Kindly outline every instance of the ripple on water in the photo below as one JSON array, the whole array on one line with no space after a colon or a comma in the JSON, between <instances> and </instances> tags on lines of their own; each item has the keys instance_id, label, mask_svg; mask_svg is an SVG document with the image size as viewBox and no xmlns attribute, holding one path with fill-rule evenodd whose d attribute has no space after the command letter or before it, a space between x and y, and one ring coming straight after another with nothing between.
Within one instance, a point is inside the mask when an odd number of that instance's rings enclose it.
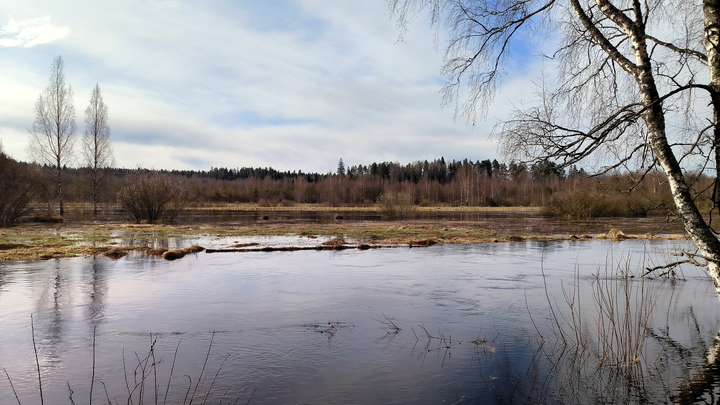
<instances>
[{"instance_id":1,"label":"ripple on water","mask_svg":"<svg viewBox=\"0 0 720 405\"><path fill-rule=\"evenodd\" d=\"M394 249L378 251L312 251L228 254L199 254L174 262L131 256L115 261L103 257L4 265L0 295L0 356L24 404L38 399L29 318L33 313L41 368L47 380L46 402L67 401L67 383L72 384L76 399L89 396L93 331L96 335L98 381L105 382L111 397L126 395L123 367L133 367L148 354L152 339L162 386L169 379L169 369L177 349L176 367L171 385L177 398L188 388L186 374L197 379L207 358L208 375L219 373L212 399L217 401L227 387L240 388L260 382L252 400L261 403L402 403L479 402L536 395L538 402L556 402L558 393L549 388L573 382L564 380L574 365L559 357L553 361L570 368L549 374L547 354L559 355L561 347L555 345L548 300L566 309L566 291L577 283L589 323L598 313L592 310L594 276L609 260L638 263L674 248L671 242L522 243L461 246L443 245L420 249ZM657 306L655 332L669 319L672 340L693 354L696 342L711 346L720 325L720 304L708 280L687 269L688 282L676 284L648 281L663 299ZM692 371L675 366L674 388L705 363L701 352ZM286 238L233 238L233 242L300 243ZM14 396L0 384L0 403L14 403ZM588 377L583 383L595 381L589 369L578 369ZM401 329L395 331L383 322L389 319ZM96 400L101 402L105 394L98 390ZM550 379L549 386L532 385ZM663 398L673 392L658 391ZM229 241L213 240L219 246Z\"/></svg>"}]
</instances>

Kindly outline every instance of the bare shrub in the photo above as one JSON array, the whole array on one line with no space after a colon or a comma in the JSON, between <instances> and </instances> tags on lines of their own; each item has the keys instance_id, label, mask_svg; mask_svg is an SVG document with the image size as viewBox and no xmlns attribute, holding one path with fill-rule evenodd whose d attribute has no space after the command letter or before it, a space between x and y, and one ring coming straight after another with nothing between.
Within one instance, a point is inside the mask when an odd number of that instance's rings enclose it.
<instances>
[{"instance_id":1,"label":"bare shrub","mask_svg":"<svg viewBox=\"0 0 720 405\"><path fill-rule=\"evenodd\" d=\"M421 207L431 207L433 204L433 202L428 198L423 198L418 205Z\"/></svg>"},{"instance_id":2,"label":"bare shrub","mask_svg":"<svg viewBox=\"0 0 720 405\"><path fill-rule=\"evenodd\" d=\"M379 197L378 204L383 218L387 220L403 220L411 218L416 209L411 195L407 193L397 192L386 192Z\"/></svg>"},{"instance_id":3,"label":"bare shrub","mask_svg":"<svg viewBox=\"0 0 720 405\"><path fill-rule=\"evenodd\" d=\"M565 218L578 219L596 217L609 217L640 216L648 214L652 208L652 203L643 197L633 194L615 194L603 193L593 190L578 189L554 194L543 207L542 211L544 215L556 218Z\"/></svg>"},{"instance_id":4,"label":"bare shrub","mask_svg":"<svg viewBox=\"0 0 720 405\"><path fill-rule=\"evenodd\" d=\"M0 144L0 227L6 227L12 225L19 218L27 213L30 209L30 203L40 192L42 188L39 174L35 167L15 161L4 153Z\"/></svg>"},{"instance_id":5,"label":"bare shrub","mask_svg":"<svg viewBox=\"0 0 720 405\"><path fill-rule=\"evenodd\" d=\"M186 189L166 175L153 172L144 173L140 171L132 176L118 193L118 199L122 208L135 218L138 223L143 222L153 223L162 222L166 223L173 222L187 206L189 201L189 194Z\"/></svg>"}]
</instances>

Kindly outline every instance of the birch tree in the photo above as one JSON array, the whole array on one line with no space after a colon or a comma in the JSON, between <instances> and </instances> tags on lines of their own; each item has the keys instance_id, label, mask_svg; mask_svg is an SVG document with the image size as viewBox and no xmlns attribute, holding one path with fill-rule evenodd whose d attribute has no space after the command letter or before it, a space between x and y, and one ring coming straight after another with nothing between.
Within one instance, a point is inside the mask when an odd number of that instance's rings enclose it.
<instances>
[{"instance_id":1,"label":"birch tree","mask_svg":"<svg viewBox=\"0 0 720 405\"><path fill-rule=\"evenodd\" d=\"M38 98L35 104L35 120L29 132L31 137L29 148L31 157L37 162L47 165L53 169L60 215L64 214L62 168L71 161L75 129L75 113L72 88L65 80L63 57L59 56L53 60L48 87Z\"/></svg>"},{"instance_id":2,"label":"birch tree","mask_svg":"<svg viewBox=\"0 0 720 405\"><path fill-rule=\"evenodd\" d=\"M390 7L401 30L406 30L410 21L422 9L429 10L433 27L447 29L449 37L442 69L448 80L443 92L445 102L454 104L457 113L473 123L484 113L507 74L507 65L520 45L541 50L558 72L540 84L537 98L530 104L513 112L510 119L500 124L495 131L504 152L529 162L551 159L565 168L591 157L597 158L599 172L622 168L649 171L659 168L665 173L680 219L698 251L686 254L688 261L706 268L720 294L720 243L711 221L704 220L686 173L701 170L716 179L720 172L720 0L390 0ZM720 184L716 180L712 200L715 215L720 205ZM549 50L547 44L558 44Z\"/></svg>"},{"instance_id":3,"label":"birch tree","mask_svg":"<svg viewBox=\"0 0 720 405\"><path fill-rule=\"evenodd\" d=\"M91 179L93 202L93 214L97 215L98 190L105 179L105 173L104 169L112 165L114 161L112 146L110 142L110 128L108 124L108 107L104 102L99 85L100 84L96 84L91 93L90 101L89 105L85 111L85 127L83 139L83 151L86 165L91 171Z\"/></svg>"}]
</instances>

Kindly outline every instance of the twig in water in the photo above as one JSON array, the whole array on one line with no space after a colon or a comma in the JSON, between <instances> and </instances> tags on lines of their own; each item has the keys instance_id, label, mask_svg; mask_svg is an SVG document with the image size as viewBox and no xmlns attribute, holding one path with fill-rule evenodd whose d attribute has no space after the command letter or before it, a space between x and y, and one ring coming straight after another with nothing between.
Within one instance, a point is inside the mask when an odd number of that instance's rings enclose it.
<instances>
[{"instance_id":1,"label":"twig in water","mask_svg":"<svg viewBox=\"0 0 720 405\"><path fill-rule=\"evenodd\" d=\"M192 388L192 379L189 375L185 374L184 377L187 377L189 381L188 388L186 392L183 404L186 404L190 391Z\"/></svg>"},{"instance_id":2,"label":"twig in water","mask_svg":"<svg viewBox=\"0 0 720 405\"><path fill-rule=\"evenodd\" d=\"M108 394L106 383L105 385L104 381L100 381L103 386L106 397L107 400L109 405L112 405L112 402L109 396L109 392ZM117 400L116 403L117 405Z\"/></svg>"},{"instance_id":3,"label":"twig in water","mask_svg":"<svg viewBox=\"0 0 720 405\"><path fill-rule=\"evenodd\" d=\"M72 396L74 392L73 391L68 381L67 384L69 392L69 396L70 402L72 405L75 405L74 401Z\"/></svg>"},{"instance_id":4,"label":"twig in water","mask_svg":"<svg viewBox=\"0 0 720 405\"><path fill-rule=\"evenodd\" d=\"M130 390L129 384L127 376L127 370L125 358L125 349L123 348L122 350L123 368L124 377L128 396L128 405L132 405L132 394Z\"/></svg>"},{"instance_id":5,"label":"twig in water","mask_svg":"<svg viewBox=\"0 0 720 405\"><path fill-rule=\"evenodd\" d=\"M436 338L429 334L429 333L425 327L421 324L419 324L419 327L423 329L424 333L425 332L428 339L428 340L435 339L437 339Z\"/></svg>"},{"instance_id":6,"label":"twig in water","mask_svg":"<svg viewBox=\"0 0 720 405\"><path fill-rule=\"evenodd\" d=\"M222 369L225 363L230 356L228 353L221 364L218 369L208 389L201 405L204 405L206 402L218 377L220 372Z\"/></svg>"},{"instance_id":7,"label":"twig in water","mask_svg":"<svg viewBox=\"0 0 720 405\"><path fill-rule=\"evenodd\" d=\"M159 388L157 380L157 366L158 362L156 361L154 347L154 343L155 342L151 343L152 366L154 378L154 403L158 405L158 390ZM150 336L152 342L152 333Z\"/></svg>"},{"instance_id":8,"label":"twig in water","mask_svg":"<svg viewBox=\"0 0 720 405\"><path fill-rule=\"evenodd\" d=\"M163 405L167 404L166 403L169 391L173 373L180 344L182 341L182 339L180 339L176 347L174 354L169 376L163 403Z\"/></svg>"},{"instance_id":9,"label":"twig in water","mask_svg":"<svg viewBox=\"0 0 720 405\"><path fill-rule=\"evenodd\" d=\"M95 378L96 360L96 325L93 329L93 333L92 354L92 371L90 388L89 401L89 405L92 405L93 395L93 390Z\"/></svg>"},{"instance_id":10,"label":"twig in water","mask_svg":"<svg viewBox=\"0 0 720 405\"><path fill-rule=\"evenodd\" d=\"M399 333L402 329L398 327L395 323L384 314L382 314L385 320L383 321L384 320L373 319L386 326L383 328L388 334L392 333L395 334Z\"/></svg>"},{"instance_id":11,"label":"twig in water","mask_svg":"<svg viewBox=\"0 0 720 405\"><path fill-rule=\"evenodd\" d=\"M18 403L18 405L22 405L20 401L17 393L15 389L11 379L6 369L4 367L3 369L4 371L10 384L12 390Z\"/></svg>"},{"instance_id":12,"label":"twig in water","mask_svg":"<svg viewBox=\"0 0 720 405\"><path fill-rule=\"evenodd\" d=\"M194 399L196 393L198 389L200 383L203 377L205 370L210 354L213 344L215 333L215 331L213 331L208 349L201 372L199 376L192 395L190 399L189 405L191 405Z\"/></svg>"},{"instance_id":13,"label":"twig in water","mask_svg":"<svg viewBox=\"0 0 720 405\"><path fill-rule=\"evenodd\" d=\"M259 383L255 388L246 402L245 405L248 405L251 401L254 396L255 393L259 387ZM238 402L240 398L238 396L238 398L233 405L234 405Z\"/></svg>"},{"instance_id":14,"label":"twig in water","mask_svg":"<svg viewBox=\"0 0 720 405\"><path fill-rule=\"evenodd\" d=\"M40 398L41 405L45 404L44 403L43 394L42 382L38 354L35 337L34 326L34 319L31 313L31 332L32 336L33 348L35 356L37 369L38 379Z\"/></svg>"}]
</instances>

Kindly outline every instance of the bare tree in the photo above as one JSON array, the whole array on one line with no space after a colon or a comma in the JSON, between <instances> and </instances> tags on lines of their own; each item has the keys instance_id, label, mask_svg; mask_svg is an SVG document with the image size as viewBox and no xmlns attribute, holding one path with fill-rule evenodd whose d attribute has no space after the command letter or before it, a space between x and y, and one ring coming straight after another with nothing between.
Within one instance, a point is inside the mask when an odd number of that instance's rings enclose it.
<instances>
[{"instance_id":1,"label":"bare tree","mask_svg":"<svg viewBox=\"0 0 720 405\"><path fill-rule=\"evenodd\" d=\"M65 82L63 57L59 56L53 60L50 78L48 86L44 92L40 94L35 104L35 120L29 132L31 137L29 148L30 154L35 161L49 166L54 169L57 196L59 204L60 216L64 215L62 168L71 161L75 127L75 111L73 103L73 92L71 86Z\"/></svg>"},{"instance_id":2,"label":"bare tree","mask_svg":"<svg viewBox=\"0 0 720 405\"><path fill-rule=\"evenodd\" d=\"M99 85L100 84L96 84L91 93L90 103L85 112L85 128L83 140L83 149L85 162L91 171L91 177L93 200L93 214L97 215L98 190L105 178L105 173L104 169L113 164L114 160L112 146L110 142L110 128L108 124L108 108L103 100Z\"/></svg>"},{"instance_id":3,"label":"bare tree","mask_svg":"<svg viewBox=\"0 0 720 405\"><path fill-rule=\"evenodd\" d=\"M659 166L666 175L679 216L697 249L691 260L705 267L720 293L720 242L714 229L701 215L686 175L688 171L708 170L715 179L720 170L720 0L689 1L677 0L391 0L390 6L402 31L407 29L409 21L421 9L429 9L434 27L446 26L450 34L443 69L449 80L445 88L445 102L455 102L456 111L473 122L491 101L504 76L506 63L522 43L527 50L528 43L545 53L558 70L555 80L543 80L535 103L514 112L512 118L496 127L503 151L528 161L551 159L566 167L592 156L598 159L598 172L621 168L652 170ZM720 205L720 183L716 182L713 200L715 213ZM549 44L558 44L551 49L542 49Z\"/></svg>"}]
</instances>

